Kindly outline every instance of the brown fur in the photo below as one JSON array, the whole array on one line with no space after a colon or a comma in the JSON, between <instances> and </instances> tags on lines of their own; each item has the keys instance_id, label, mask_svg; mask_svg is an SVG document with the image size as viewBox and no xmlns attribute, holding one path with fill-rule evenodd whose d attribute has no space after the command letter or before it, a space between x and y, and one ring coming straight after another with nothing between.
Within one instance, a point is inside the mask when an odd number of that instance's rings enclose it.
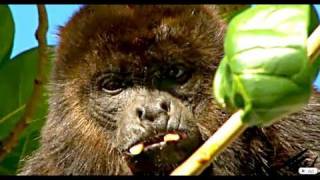
<instances>
[{"instance_id":1,"label":"brown fur","mask_svg":"<svg viewBox=\"0 0 320 180\"><path fill-rule=\"evenodd\" d=\"M88 86L97 72L124 68L129 71L138 73L146 66L151 63L160 64L175 62L180 62L187 66L196 68L190 83L179 90L180 94L170 94L171 98L186 104L192 112L204 140L214 133L230 115L217 106L212 96L212 83L214 72L223 54L223 37L226 26L213 9L200 6L113 6L90 6L82 8L60 31L61 41L58 48L58 54L51 81L50 92L50 107L47 121L42 131L41 147L31 156L26 159L25 166L20 170L20 175L31 175L35 174L46 175L128 175L133 173L127 165L121 153L116 148L117 141L124 137L117 136L117 126L109 122L97 122L94 116L100 116L99 111L92 116L91 102L90 98L95 98L88 95L92 91L92 87ZM298 153L307 148L306 157L300 164L305 163L310 164L320 154L320 95L315 92L308 105L301 111L289 116L267 128L250 128L218 157L213 164L212 175L244 175L297 174L297 169L289 169L285 162ZM128 105L133 102L132 97L145 93L151 85L144 84L147 90L135 89L117 97L110 97L110 102L119 102L110 104L108 108L114 106L118 109L112 109L105 115L107 119L118 121L122 117L115 115L113 111L125 112ZM320 167L319 159L314 165Z\"/></svg>"}]
</instances>

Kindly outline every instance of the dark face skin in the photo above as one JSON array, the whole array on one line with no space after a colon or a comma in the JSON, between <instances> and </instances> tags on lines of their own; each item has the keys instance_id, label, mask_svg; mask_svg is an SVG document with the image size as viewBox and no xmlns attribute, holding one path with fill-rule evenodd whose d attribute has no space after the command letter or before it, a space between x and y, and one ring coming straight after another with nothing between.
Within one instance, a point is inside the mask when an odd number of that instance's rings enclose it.
<instances>
[{"instance_id":1,"label":"dark face skin","mask_svg":"<svg viewBox=\"0 0 320 180\"><path fill-rule=\"evenodd\" d=\"M225 23L221 21L215 11L206 6L106 6L86 6L74 16L60 32L61 39L50 85L50 107L47 122L42 132L41 147L27 162L21 174L43 174L54 175L58 174L89 175L168 174L192 153L211 135L217 130L230 115L217 106L212 96L212 82L216 68L223 55L223 37L226 27ZM276 166L275 160L280 160L280 164L305 146L295 143L300 141L288 138L290 133L304 134L300 129L281 133L285 124L279 124L262 130L255 128L250 129L221 155L213 165L212 174L266 174L264 161ZM164 141L167 134L174 134L179 139L172 141ZM144 145L137 154L130 152L137 145ZM309 114L318 109L313 107ZM315 150L320 145L315 143ZM300 118L292 118L293 122ZM319 133L319 129L311 132ZM284 122L291 124L289 120Z\"/></svg>"}]
</instances>

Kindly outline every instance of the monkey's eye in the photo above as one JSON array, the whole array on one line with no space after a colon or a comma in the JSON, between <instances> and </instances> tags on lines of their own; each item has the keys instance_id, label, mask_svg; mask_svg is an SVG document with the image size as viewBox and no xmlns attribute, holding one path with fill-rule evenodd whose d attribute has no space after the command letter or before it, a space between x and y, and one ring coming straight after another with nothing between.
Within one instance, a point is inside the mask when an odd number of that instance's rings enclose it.
<instances>
[{"instance_id":1,"label":"monkey's eye","mask_svg":"<svg viewBox=\"0 0 320 180\"><path fill-rule=\"evenodd\" d=\"M169 75L170 77L179 78L184 74L184 70L183 69L175 68L171 68L169 72Z\"/></svg>"},{"instance_id":2,"label":"monkey's eye","mask_svg":"<svg viewBox=\"0 0 320 180\"><path fill-rule=\"evenodd\" d=\"M108 77L103 77L99 82L100 89L105 92L110 94L113 95L117 94L121 92L125 86L125 84L121 79L117 78L114 76L106 76Z\"/></svg>"},{"instance_id":3,"label":"monkey's eye","mask_svg":"<svg viewBox=\"0 0 320 180\"><path fill-rule=\"evenodd\" d=\"M169 78L172 79L181 84L185 83L191 76L190 70L189 72L185 67L181 66L174 66L169 69L168 74Z\"/></svg>"}]
</instances>

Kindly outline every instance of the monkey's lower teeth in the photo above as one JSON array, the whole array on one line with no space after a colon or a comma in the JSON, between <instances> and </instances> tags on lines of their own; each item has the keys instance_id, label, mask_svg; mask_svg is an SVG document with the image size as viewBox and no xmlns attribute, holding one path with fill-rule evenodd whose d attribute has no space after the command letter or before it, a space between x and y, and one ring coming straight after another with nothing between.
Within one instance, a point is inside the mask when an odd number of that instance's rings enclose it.
<instances>
[{"instance_id":1,"label":"monkey's lower teeth","mask_svg":"<svg viewBox=\"0 0 320 180\"><path fill-rule=\"evenodd\" d=\"M165 142L174 141L178 141L180 138L181 137L177 134L168 134L164 136L163 141Z\"/></svg>"},{"instance_id":2,"label":"monkey's lower teeth","mask_svg":"<svg viewBox=\"0 0 320 180\"><path fill-rule=\"evenodd\" d=\"M135 145L129 149L130 154L133 155L137 155L141 153L143 151L144 147L143 143L142 143Z\"/></svg>"},{"instance_id":3,"label":"monkey's lower teeth","mask_svg":"<svg viewBox=\"0 0 320 180\"><path fill-rule=\"evenodd\" d=\"M163 141L154 143L150 143L148 146L148 142L145 146L144 143L140 143L133 146L129 149L130 154L134 156L141 154L144 150L148 150L152 148L160 146L160 149L162 149L162 146L169 142L175 142L180 140L180 136L178 134L170 133L172 134L167 134L163 137Z\"/></svg>"}]
</instances>

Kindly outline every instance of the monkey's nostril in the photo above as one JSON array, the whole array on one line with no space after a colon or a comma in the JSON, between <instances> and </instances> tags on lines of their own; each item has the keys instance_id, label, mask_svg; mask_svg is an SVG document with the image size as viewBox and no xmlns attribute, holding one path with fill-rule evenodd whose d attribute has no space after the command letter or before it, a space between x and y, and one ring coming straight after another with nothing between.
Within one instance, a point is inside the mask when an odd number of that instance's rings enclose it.
<instances>
[{"instance_id":1,"label":"monkey's nostril","mask_svg":"<svg viewBox=\"0 0 320 180\"><path fill-rule=\"evenodd\" d=\"M140 120L141 119L142 119L144 112L144 110L140 108L137 108L136 111L136 113Z\"/></svg>"},{"instance_id":2,"label":"monkey's nostril","mask_svg":"<svg viewBox=\"0 0 320 180\"><path fill-rule=\"evenodd\" d=\"M169 112L170 110L170 102L167 102L165 101L160 103L160 108L166 112Z\"/></svg>"}]
</instances>

